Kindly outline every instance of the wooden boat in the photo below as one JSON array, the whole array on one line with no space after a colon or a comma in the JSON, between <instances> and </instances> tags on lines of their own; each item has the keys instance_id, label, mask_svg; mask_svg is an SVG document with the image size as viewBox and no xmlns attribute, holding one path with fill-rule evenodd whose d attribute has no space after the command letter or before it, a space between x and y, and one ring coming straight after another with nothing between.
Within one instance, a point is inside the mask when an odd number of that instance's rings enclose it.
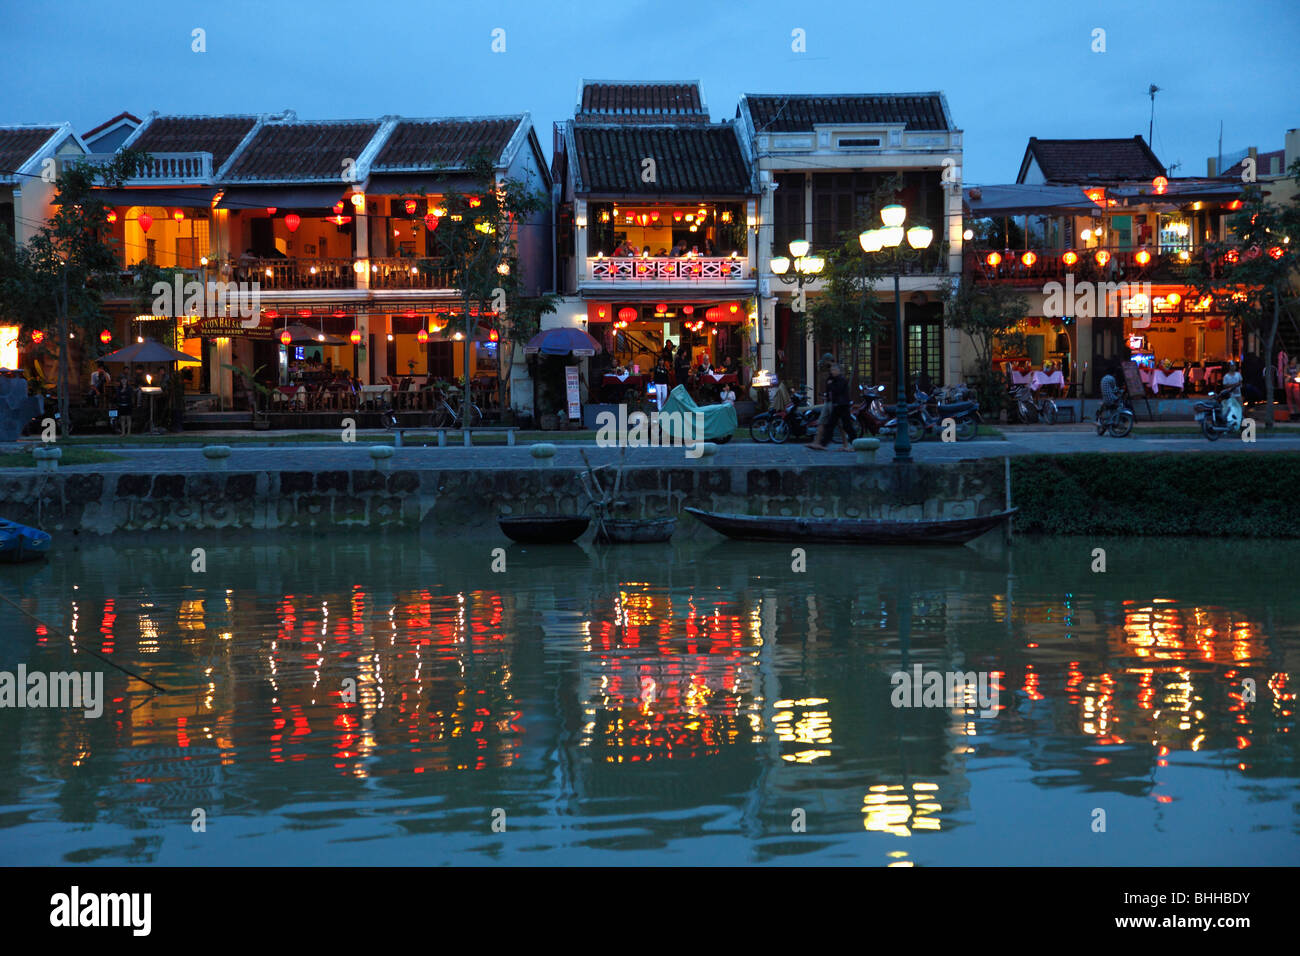
<instances>
[{"instance_id":1,"label":"wooden boat","mask_svg":"<svg viewBox=\"0 0 1300 956\"><path fill-rule=\"evenodd\" d=\"M671 516L666 517L642 519L598 518L595 538L598 542L622 544L639 543L655 543L668 541L674 532L677 519Z\"/></svg>"},{"instance_id":2,"label":"wooden boat","mask_svg":"<svg viewBox=\"0 0 1300 956\"><path fill-rule=\"evenodd\" d=\"M0 520L0 562L15 563L39 560L47 556L51 543L50 535L42 531L12 522Z\"/></svg>"},{"instance_id":3,"label":"wooden boat","mask_svg":"<svg viewBox=\"0 0 1300 956\"><path fill-rule=\"evenodd\" d=\"M582 515L536 515L499 516L498 523L504 533L516 542L533 544L570 543L574 541L585 532L590 522L590 517Z\"/></svg>"},{"instance_id":4,"label":"wooden boat","mask_svg":"<svg viewBox=\"0 0 1300 956\"><path fill-rule=\"evenodd\" d=\"M760 516L714 513L692 508L684 509L709 527L731 538L764 541L809 541L826 543L877 544L963 544L1002 524L1019 509L1014 508L993 514L962 518L930 519L869 519Z\"/></svg>"}]
</instances>

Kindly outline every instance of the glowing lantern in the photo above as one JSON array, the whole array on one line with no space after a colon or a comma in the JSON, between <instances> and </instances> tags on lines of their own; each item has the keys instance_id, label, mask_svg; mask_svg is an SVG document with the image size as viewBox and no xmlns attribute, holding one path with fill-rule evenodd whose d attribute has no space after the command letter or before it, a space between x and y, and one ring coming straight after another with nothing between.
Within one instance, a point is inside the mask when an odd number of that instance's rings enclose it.
<instances>
[{"instance_id":1,"label":"glowing lantern","mask_svg":"<svg viewBox=\"0 0 1300 956\"><path fill-rule=\"evenodd\" d=\"M1209 329L1217 331L1223 328L1223 321L1218 318L1209 319L1206 324Z\"/></svg>"},{"instance_id":2,"label":"glowing lantern","mask_svg":"<svg viewBox=\"0 0 1300 956\"><path fill-rule=\"evenodd\" d=\"M729 310L732 315L736 314L739 310L739 305L733 302L729 306Z\"/></svg>"},{"instance_id":3,"label":"glowing lantern","mask_svg":"<svg viewBox=\"0 0 1300 956\"><path fill-rule=\"evenodd\" d=\"M494 329L489 331L489 340L496 343L499 339L499 334L497 330Z\"/></svg>"},{"instance_id":4,"label":"glowing lantern","mask_svg":"<svg viewBox=\"0 0 1300 956\"><path fill-rule=\"evenodd\" d=\"M658 303L656 306L656 312L663 313L667 311L667 307L666 303Z\"/></svg>"},{"instance_id":5,"label":"glowing lantern","mask_svg":"<svg viewBox=\"0 0 1300 956\"><path fill-rule=\"evenodd\" d=\"M1166 296L1166 301L1172 306L1177 306L1181 300L1181 296L1175 292Z\"/></svg>"},{"instance_id":6,"label":"glowing lantern","mask_svg":"<svg viewBox=\"0 0 1300 956\"><path fill-rule=\"evenodd\" d=\"M1243 204L1241 200L1234 200L1227 204L1227 209L1234 211L1239 210Z\"/></svg>"},{"instance_id":7,"label":"glowing lantern","mask_svg":"<svg viewBox=\"0 0 1300 956\"><path fill-rule=\"evenodd\" d=\"M292 339L291 335L286 329L281 333L280 338L281 344L287 346L291 344Z\"/></svg>"},{"instance_id":8,"label":"glowing lantern","mask_svg":"<svg viewBox=\"0 0 1300 956\"><path fill-rule=\"evenodd\" d=\"M344 203L341 199L340 201L336 202L332 208L336 216L342 214L344 207Z\"/></svg>"},{"instance_id":9,"label":"glowing lantern","mask_svg":"<svg viewBox=\"0 0 1300 956\"><path fill-rule=\"evenodd\" d=\"M986 263L991 267L996 267L1001 263L1002 259L1001 255L996 252L990 252L986 258Z\"/></svg>"},{"instance_id":10,"label":"glowing lantern","mask_svg":"<svg viewBox=\"0 0 1300 956\"><path fill-rule=\"evenodd\" d=\"M1078 256L1074 251L1070 250L1065 252L1061 259L1066 266L1074 266L1078 261Z\"/></svg>"},{"instance_id":11,"label":"glowing lantern","mask_svg":"<svg viewBox=\"0 0 1300 956\"><path fill-rule=\"evenodd\" d=\"M153 219L146 213L141 213L138 218L138 223L143 231L147 233L152 225Z\"/></svg>"},{"instance_id":12,"label":"glowing lantern","mask_svg":"<svg viewBox=\"0 0 1300 956\"><path fill-rule=\"evenodd\" d=\"M694 311L694 307L691 305L685 305L682 310L685 315L692 315Z\"/></svg>"},{"instance_id":13,"label":"glowing lantern","mask_svg":"<svg viewBox=\"0 0 1300 956\"><path fill-rule=\"evenodd\" d=\"M429 212L424 218L425 225L429 231L436 231L440 224L441 218Z\"/></svg>"},{"instance_id":14,"label":"glowing lantern","mask_svg":"<svg viewBox=\"0 0 1300 956\"><path fill-rule=\"evenodd\" d=\"M678 222L682 221L683 217L683 213L679 212L674 212L673 217L674 215L674 220Z\"/></svg>"},{"instance_id":15,"label":"glowing lantern","mask_svg":"<svg viewBox=\"0 0 1300 956\"><path fill-rule=\"evenodd\" d=\"M106 329L102 330L99 337L102 343L107 344L111 342L112 338L112 334L110 330Z\"/></svg>"},{"instance_id":16,"label":"glowing lantern","mask_svg":"<svg viewBox=\"0 0 1300 956\"><path fill-rule=\"evenodd\" d=\"M1224 258L1229 263L1236 264L1239 260L1239 254L1237 250L1233 249L1226 252Z\"/></svg>"},{"instance_id":17,"label":"glowing lantern","mask_svg":"<svg viewBox=\"0 0 1300 956\"><path fill-rule=\"evenodd\" d=\"M1144 266L1148 265L1151 260L1151 254L1146 250L1144 249L1137 252L1135 256L1135 260L1139 265Z\"/></svg>"},{"instance_id":18,"label":"glowing lantern","mask_svg":"<svg viewBox=\"0 0 1300 956\"><path fill-rule=\"evenodd\" d=\"M1096 253L1095 259L1099 266L1105 267L1110 259L1110 253L1105 250L1101 250Z\"/></svg>"},{"instance_id":19,"label":"glowing lantern","mask_svg":"<svg viewBox=\"0 0 1300 956\"><path fill-rule=\"evenodd\" d=\"M468 199L468 204L470 208L479 208L482 204L482 200L477 196L470 196Z\"/></svg>"},{"instance_id":20,"label":"glowing lantern","mask_svg":"<svg viewBox=\"0 0 1300 956\"><path fill-rule=\"evenodd\" d=\"M715 322L721 321L723 317L723 313L721 308L716 306L707 310L705 316L708 321Z\"/></svg>"},{"instance_id":21,"label":"glowing lantern","mask_svg":"<svg viewBox=\"0 0 1300 956\"><path fill-rule=\"evenodd\" d=\"M274 216L278 210L278 207L268 206L266 210L268 216Z\"/></svg>"},{"instance_id":22,"label":"glowing lantern","mask_svg":"<svg viewBox=\"0 0 1300 956\"><path fill-rule=\"evenodd\" d=\"M172 216L175 222L179 223L183 222L184 218L184 214L182 210L178 209L173 211Z\"/></svg>"},{"instance_id":23,"label":"glowing lantern","mask_svg":"<svg viewBox=\"0 0 1300 956\"><path fill-rule=\"evenodd\" d=\"M353 329L348 337L353 345L359 345L362 340L362 332L358 329Z\"/></svg>"},{"instance_id":24,"label":"glowing lantern","mask_svg":"<svg viewBox=\"0 0 1300 956\"><path fill-rule=\"evenodd\" d=\"M1268 249L1268 254L1277 261L1283 256L1283 249L1279 246L1275 246Z\"/></svg>"},{"instance_id":25,"label":"glowing lantern","mask_svg":"<svg viewBox=\"0 0 1300 956\"><path fill-rule=\"evenodd\" d=\"M45 337L43 331L39 330L34 330L31 334L31 340L34 344L38 344L42 343Z\"/></svg>"},{"instance_id":26,"label":"glowing lantern","mask_svg":"<svg viewBox=\"0 0 1300 956\"><path fill-rule=\"evenodd\" d=\"M417 333L417 341L421 344L426 344L429 340L429 331L425 328L420 328Z\"/></svg>"},{"instance_id":27,"label":"glowing lantern","mask_svg":"<svg viewBox=\"0 0 1300 956\"><path fill-rule=\"evenodd\" d=\"M1033 266L1037 260L1037 257L1035 253L1031 251L1027 251L1022 255L1021 260L1024 266L1029 267Z\"/></svg>"},{"instance_id":28,"label":"glowing lantern","mask_svg":"<svg viewBox=\"0 0 1300 956\"><path fill-rule=\"evenodd\" d=\"M418 206L417 200L409 199L404 202L404 207L407 214L411 215L415 213Z\"/></svg>"},{"instance_id":29,"label":"glowing lantern","mask_svg":"<svg viewBox=\"0 0 1300 956\"><path fill-rule=\"evenodd\" d=\"M1095 188L1084 191L1088 199L1096 203L1100 203L1104 200L1105 194L1104 189Z\"/></svg>"},{"instance_id":30,"label":"glowing lantern","mask_svg":"<svg viewBox=\"0 0 1300 956\"><path fill-rule=\"evenodd\" d=\"M1157 176L1152 183L1154 191L1157 195L1162 195L1167 191L1168 181L1166 177L1162 176Z\"/></svg>"},{"instance_id":31,"label":"glowing lantern","mask_svg":"<svg viewBox=\"0 0 1300 956\"><path fill-rule=\"evenodd\" d=\"M636 310L630 307L625 307L618 312L618 318L625 322L629 322L637 318L637 314Z\"/></svg>"},{"instance_id":32,"label":"glowing lantern","mask_svg":"<svg viewBox=\"0 0 1300 956\"><path fill-rule=\"evenodd\" d=\"M597 310L597 315L598 319L602 320L606 318L607 313L605 307L599 307Z\"/></svg>"},{"instance_id":33,"label":"glowing lantern","mask_svg":"<svg viewBox=\"0 0 1300 956\"><path fill-rule=\"evenodd\" d=\"M115 211L110 209L106 215L106 219L109 224L113 224L117 222L118 216Z\"/></svg>"},{"instance_id":34,"label":"glowing lantern","mask_svg":"<svg viewBox=\"0 0 1300 956\"><path fill-rule=\"evenodd\" d=\"M364 212L366 199L364 192L354 191L350 198L351 204L357 212Z\"/></svg>"},{"instance_id":35,"label":"glowing lantern","mask_svg":"<svg viewBox=\"0 0 1300 956\"><path fill-rule=\"evenodd\" d=\"M650 214L651 221L658 222L660 215L659 211L652 211Z\"/></svg>"},{"instance_id":36,"label":"glowing lantern","mask_svg":"<svg viewBox=\"0 0 1300 956\"><path fill-rule=\"evenodd\" d=\"M300 216L294 213L290 213L283 218L286 226L291 233L296 232L300 225L301 221Z\"/></svg>"}]
</instances>

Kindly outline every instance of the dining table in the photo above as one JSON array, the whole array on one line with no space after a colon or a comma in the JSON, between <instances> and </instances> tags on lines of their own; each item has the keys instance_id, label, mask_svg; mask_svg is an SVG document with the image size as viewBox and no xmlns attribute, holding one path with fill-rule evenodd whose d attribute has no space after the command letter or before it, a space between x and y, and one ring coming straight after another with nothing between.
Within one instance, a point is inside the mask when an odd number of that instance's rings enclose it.
<instances>
[{"instance_id":1,"label":"dining table","mask_svg":"<svg viewBox=\"0 0 1300 956\"><path fill-rule=\"evenodd\" d=\"M1018 386L1027 386L1031 385L1031 379L1028 373L1013 368L1010 373L1012 384Z\"/></svg>"},{"instance_id":2,"label":"dining table","mask_svg":"<svg viewBox=\"0 0 1300 956\"><path fill-rule=\"evenodd\" d=\"M1155 369L1151 376L1150 385L1153 394L1158 394L1161 387L1163 386L1171 390L1181 391L1185 388L1184 373L1181 369L1166 371L1162 369Z\"/></svg>"},{"instance_id":3,"label":"dining table","mask_svg":"<svg viewBox=\"0 0 1300 956\"><path fill-rule=\"evenodd\" d=\"M725 373L716 373L711 371L703 373L700 377L701 382L709 383L714 385L731 384L738 384L738 374L729 372Z\"/></svg>"},{"instance_id":4,"label":"dining table","mask_svg":"<svg viewBox=\"0 0 1300 956\"><path fill-rule=\"evenodd\" d=\"M1053 385L1063 388L1065 383L1062 371L1058 369L1050 373L1039 370L1033 372L1029 384L1031 391L1036 391L1046 385Z\"/></svg>"}]
</instances>

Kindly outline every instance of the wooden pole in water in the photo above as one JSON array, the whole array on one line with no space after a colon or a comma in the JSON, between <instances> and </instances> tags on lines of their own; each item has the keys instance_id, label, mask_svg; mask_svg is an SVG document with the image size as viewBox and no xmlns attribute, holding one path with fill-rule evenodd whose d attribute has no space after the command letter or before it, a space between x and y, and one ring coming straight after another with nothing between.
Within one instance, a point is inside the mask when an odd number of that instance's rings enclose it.
<instances>
[{"instance_id":1,"label":"wooden pole in water","mask_svg":"<svg viewBox=\"0 0 1300 956\"><path fill-rule=\"evenodd\" d=\"M1009 510L1012 506L1011 480L1010 457L1005 455L1004 460L1005 507L1004 510ZM1012 543L1012 523L1013 517L1009 517L1004 523L1004 539L1007 544Z\"/></svg>"}]
</instances>

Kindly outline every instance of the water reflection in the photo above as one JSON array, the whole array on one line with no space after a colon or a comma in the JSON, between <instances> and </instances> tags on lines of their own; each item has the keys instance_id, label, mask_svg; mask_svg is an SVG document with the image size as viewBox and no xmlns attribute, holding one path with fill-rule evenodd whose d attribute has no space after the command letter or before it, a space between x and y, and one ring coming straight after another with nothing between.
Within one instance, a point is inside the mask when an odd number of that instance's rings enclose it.
<instances>
[{"instance_id":1,"label":"water reflection","mask_svg":"<svg viewBox=\"0 0 1300 956\"><path fill-rule=\"evenodd\" d=\"M682 542L622 550L508 548L506 573L491 571L493 543L379 534L368 538L145 540L89 544L44 567L14 569L3 585L29 615L0 622L2 667L55 670L96 665L81 651L94 650L161 683L165 694L107 669L105 718L96 722L62 711L0 709L0 841L34 863L102 859L199 863L246 861L251 845L271 862L355 859L402 863L415 849L519 861L674 860L857 860L882 864L1035 862L1034 845L1049 844L1062 862L1148 863L1156 851L1198 862L1239 862L1248 843L1259 861L1296 861L1294 710L1298 603L1283 573L1295 547L1248 581L1223 582L1214 570L1240 563L1232 543L1199 544L1196 568L1168 562L1169 544L1114 543L1111 574L1091 574L1085 546L1065 540L923 552L811 548L807 573L793 573L788 547ZM983 716L972 692L939 708L894 708L890 674L911 669L987 672L1001 692L996 717ZM1087 826L1064 821L1102 804L1142 820L1100 851ZM200 807L238 840L190 838L192 811ZM505 809L510 837L484 825L489 808ZM191 572L188 548L207 548L207 573Z\"/></svg>"}]
</instances>

